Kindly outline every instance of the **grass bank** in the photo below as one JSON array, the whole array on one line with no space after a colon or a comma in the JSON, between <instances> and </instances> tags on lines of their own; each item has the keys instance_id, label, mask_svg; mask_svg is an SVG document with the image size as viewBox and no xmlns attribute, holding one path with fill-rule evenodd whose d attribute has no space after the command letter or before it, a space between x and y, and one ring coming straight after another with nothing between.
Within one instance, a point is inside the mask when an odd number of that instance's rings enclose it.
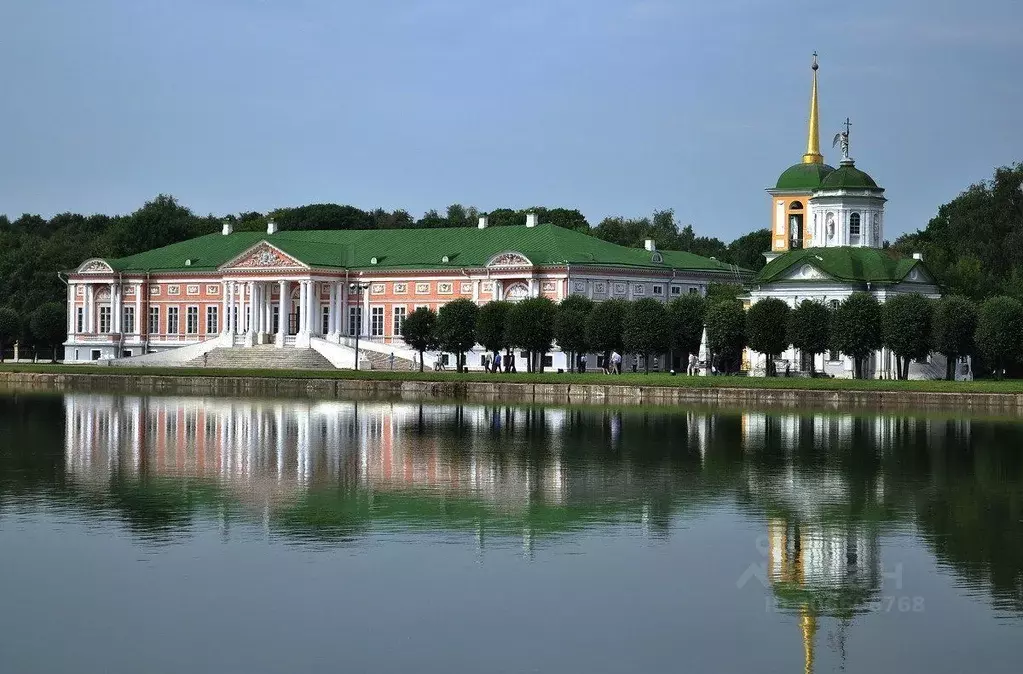
<instances>
[{"instance_id":1,"label":"grass bank","mask_svg":"<svg viewBox=\"0 0 1023 674\"><path fill-rule=\"evenodd\" d=\"M988 393L1023 394L1023 380L957 382L941 381L908 381L795 378L709 377L672 376L666 373L607 375L596 373L578 374L554 373L532 374L525 373L507 374L442 372L319 370L280 370L150 367L140 368L76 365L19 363L0 365L0 372L118 376L131 377L141 376L182 377L241 377L257 379L289 379L454 382L500 382L530 384L582 384L703 389L721 388L775 390L842 391L877 391L935 393Z\"/></svg>"}]
</instances>

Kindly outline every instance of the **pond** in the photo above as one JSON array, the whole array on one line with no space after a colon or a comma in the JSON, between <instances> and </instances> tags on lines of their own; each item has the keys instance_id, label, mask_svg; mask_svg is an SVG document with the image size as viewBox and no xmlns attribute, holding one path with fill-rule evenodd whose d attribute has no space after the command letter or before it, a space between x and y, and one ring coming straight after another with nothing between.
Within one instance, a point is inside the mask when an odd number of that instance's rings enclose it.
<instances>
[{"instance_id":1,"label":"pond","mask_svg":"<svg viewBox=\"0 0 1023 674\"><path fill-rule=\"evenodd\" d=\"M1023 645L1023 422L943 414L924 416L605 407L569 408L496 405L270 400L81 394L51 395L0 394L0 670L12 672L296 672L300 671L575 672L1017 672Z\"/></svg>"}]
</instances>

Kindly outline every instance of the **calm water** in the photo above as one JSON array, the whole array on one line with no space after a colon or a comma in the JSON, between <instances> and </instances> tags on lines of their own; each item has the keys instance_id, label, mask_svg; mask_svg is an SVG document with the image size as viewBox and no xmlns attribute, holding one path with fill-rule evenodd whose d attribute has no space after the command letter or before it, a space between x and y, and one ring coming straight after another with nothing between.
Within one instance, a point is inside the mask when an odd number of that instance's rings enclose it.
<instances>
[{"instance_id":1,"label":"calm water","mask_svg":"<svg viewBox=\"0 0 1023 674\"><path fill-rule=\"evenodd\" d=\"M307 402L86 395L0 397L0 672L559 672L1019 672L1023 653L1023 423L962 418L776 414L352 402Z\"/></svg>"}]
</instances>

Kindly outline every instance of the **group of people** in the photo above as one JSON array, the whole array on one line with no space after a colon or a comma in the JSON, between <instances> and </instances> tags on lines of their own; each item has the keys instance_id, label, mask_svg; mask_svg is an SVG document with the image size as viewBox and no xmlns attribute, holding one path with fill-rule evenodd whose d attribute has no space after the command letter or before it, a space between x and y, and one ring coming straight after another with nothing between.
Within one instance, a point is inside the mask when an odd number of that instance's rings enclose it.
<instances>
[{"instance_id":1,"label":"group of people","mask_svg":"<svg viewBox=\"0 0 1023 674\"><path fill-rule=\"evenodd\" d=\"M515 355L510 352L503 356L498 352L492 358L489 354L485 354L482 358L482 364L485 371L491 373L510 372L512 373L517 372L515 361Z\"/></svg>"}]
</instances>

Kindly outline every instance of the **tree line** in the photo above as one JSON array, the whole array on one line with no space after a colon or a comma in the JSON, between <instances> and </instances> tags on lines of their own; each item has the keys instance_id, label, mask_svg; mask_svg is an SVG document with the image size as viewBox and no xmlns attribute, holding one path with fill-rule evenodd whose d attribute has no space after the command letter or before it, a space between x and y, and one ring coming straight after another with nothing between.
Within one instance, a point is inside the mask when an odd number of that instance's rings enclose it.
<instances>
[{"instance_id":1,"label":"tree line","mask_svg":"<svg viewBox=\"0 0 1023 674\"><path fill-rule=\"evenodd\" d=\"M990 369L997 377L1017 371L1023 356L1023 303L1009 296L992 297L979 304L957 294L933 301L918 294L895 295L882 304L871 293L855 292L835 307L808 298L794 308L778 298L761 299L746 310L738 298L739 286L712 286L706 298L692 293L665 303L650 297L633 301L614 299L596 303L582 296L570 296L558 304L546 298L533 298L517 303L497 301L478 306L468 299L455 300L436 311L421 306L406 318L401 329L405 342L420 353L420 370L425 352L439 350L455 354L457 371L464 371L466 353L479 344L494 356L520 349L526 352L525 371L543 372L545 356L556 346L566 353L572 370L578 354L599 353L607 364L611 352L638 354L647 373L651 357L679 357L682 363L700 350L704 328L711 360L719 373L738 373L745 347L767 355L767 375L776 374L772 360L792 346L813 357L831 350L853 358L855 378L864 377L867 360L884 346L895 354L898 378L907 379L911 361L924 359L934 351L947 358L945 378L954 379L954 366L960 355L980 358L977 367Z\"/></svg>"}]
</instances>

